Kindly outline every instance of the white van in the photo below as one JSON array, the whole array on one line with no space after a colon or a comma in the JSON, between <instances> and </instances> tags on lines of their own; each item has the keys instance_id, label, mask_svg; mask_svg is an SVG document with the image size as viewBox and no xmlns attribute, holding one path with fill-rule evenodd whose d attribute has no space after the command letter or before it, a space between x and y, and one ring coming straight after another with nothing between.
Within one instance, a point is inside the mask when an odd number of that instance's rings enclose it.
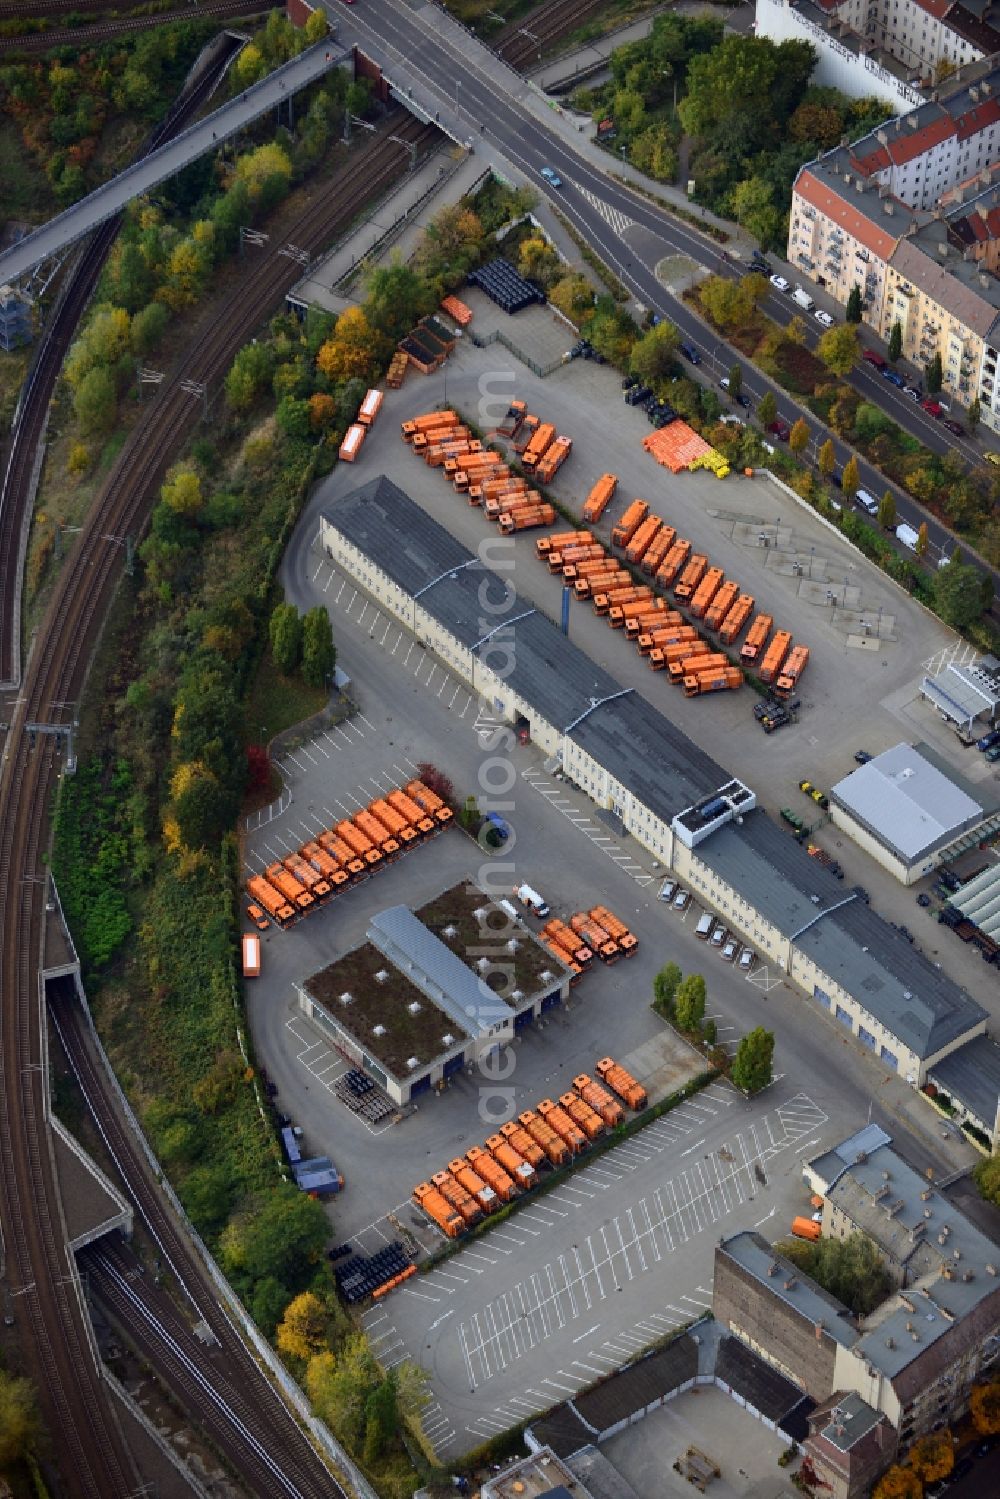
<instances>
[{"instance_id":1,"label":"white van","mask_svg":"<svg viewBox=\"0 0 1000 1499\"><path fill-rule=\"evenodd\" d=\"M919 539L919 532L907 523L900 523L895 530L895 534L898 541L909 550L915 553Z\"/></svg>"},{"instance_id":2,"label":"white van","mask_svg":"<svg viewBox=\"0 0 1000 1499\"><path fill-rule=\"evenodd\" d=\"M801 307L807 311L813 311L815 305L813 300L805 290L801 286L797 286L792 293L793 300Z\"/></svg>"},{"instance_id":3,"label":"white van","mask_svg":"<svg viewBox=\"0 0 1000 1499\"><path fill-rule=\"evenodd\" d=\"M699 920L695 929L695 936L702 940L707 940L714 924L714 917L710 914L705 913Z\"/></svg>"},{"instance_id":4,"label":"white van","mask_svg":"<svg viewBox=\"0 0 1000 1499\"><path fill-rule=\"evenodd\" d=\"M867 491L863 489L859 489L856 494L855 498L857 504L871 516L877 516L879 508L879 502Z\"/></svg>"}]
</instances>

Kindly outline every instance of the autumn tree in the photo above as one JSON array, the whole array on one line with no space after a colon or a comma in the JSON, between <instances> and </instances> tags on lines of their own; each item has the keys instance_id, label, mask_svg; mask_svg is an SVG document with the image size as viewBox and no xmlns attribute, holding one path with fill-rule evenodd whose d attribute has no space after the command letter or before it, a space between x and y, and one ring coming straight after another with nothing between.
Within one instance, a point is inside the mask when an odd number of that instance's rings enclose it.
<instances>
[{"instance_id":1,"label":"autumn tree","mask_svg":"<svg viewBox=\"0 0 1000 1499\"><path fill-rule=\"evenodd\" d=\"M772 1078L774 1035L761 1027L757 1027L741 1038L733 1063L731 1075L734 1085L749 1094L754 1094L769 1084Z\"/></svg>"},{"instance_id":2,"label":"autumn tree","mask_svg":"<svg viewBox=\"0 0 1000 1499\"><path fill-rule=\"evenodd\" d=\"M940 1432L931 1432L918 1439L911 1448L906 1459L907 1465L920 1479L924 1485L931 1484L948 1477L954 1467L954 1448L950 1431L945 1430Z\"/></svg>"},{"instance_id":3,"label":"autumn tree","mask_svg":"<svg viewBox=\"0 0 1000 1499\"><path fill-rule=\"evenodd\" d=\"M559 260L553 248L543 235L532 235L522 241L518 256L518 268L521 275L538 283L543 286L547 285L559 267Z\"/></svg>"},{"instance_id":4,"label":"autumn tree","mask_svg":"<svg viewBox=\"0 0 1000 1499\"><path fill-rule=\"evenodd\" d=\"M860 344L856 326L851 322L846 322L827 330L821 337L817 345L817 353L826 368L838 376L846 377L857 362L860 352Z\"/></svg>"},{"instance_id":5,"label":"autumn tree","mask_svg":"<svg viewBox=\"0 0 1000 1499\"><path fill-rule=\"evenodd\" d=\"M981 401L978 395L973 398L968 409L968 424L971 432L975 432L981 418Z\"/></svg>"},{"instance_id":6,"label":"autumn tree","mask_svg":"<svg viewBox=\"0 0 1000 1499\"><path fill-rule=\"evenodd\" d=\"M203 500L199 475L192 467L178 464L169 471L160 491L160 497L163 502L174 514L192 519L202 508Z\"/></svg>"},{"instance_id":7,"label":"autumn tree","mask_svg":"<svg viewBox=\"0 0 1000 1499\"><path fill-rule=\"evenodd\" d=\"M827 439L818 450L817 463L820 473L824 479L829 479L835 470L836 462L835 450L831 439Z\"/></svg>"},{"instance_id":8,"label":"autumn tree","mask_svg":"<svg viewBox=\"0 0 1000 1499\"><path fill-rule=\"evenodd\" d=\"M164 280L157 290L156 297L175 313L194 306L201 294L211 262L210 254L190 236L178 242L172 249L168 258Z\"/></svg>"},{"instance_id":9,"label":"autumn tree","mask_svg":"<svg viewBox=\"0 0 1000 1499\"><path fill-rule=\"evenodd\" d=\"M774 201L774 185L766 177L754 175L737 183L731 194L732 211L737 221L757 239L765 251L775 244L779 237L783 215Z\"/></svg>"},{"instance_id":10,"label":"autumn tree","mask_svg":"<svg viewBox=\"0 0 1000 1499\"><path fill-rule=\"evenodd\" d=\"M673 370L679 343L679 333L673 325L664 320L646 331L632 346L629 363L630 371L648 383L663 378Z\"/></svg>"},{"instance_id":11,"label":"autumn tree","mask_svg":"<svg viewBox=\"0 0 1000 1499\"><path fill-rule=\"evenodd\" d=\"M70 350L65 366L67 380L74 390L78 390L86 376L95 368L114 369L130 352L130 339L131 319L124 309L116 307L102 307L96 312Z\"/></svg>"},{"instance_id":12,"label":"autumn tree","mask_svg":"<svg viewBox=\"0 0 1000 1499\"><path fill-rule=\"evenodd\" d=\"M131 329L131 349L138 357L146 357L158 346L165 333L169 320L169 314L165 305L159 301L153 301L136 313L132 320Z\"/></svg>"},{"instance_id":13,"label":"autumn tree","mask_svg":"<svg viewBox=\"0 0 1000 1499\"><path fill-rule=\"evenodd\" d=\"M845 465L841 480L841 488L846 497L850 500L856 495L860 486L860 475L858 462L856 457L852 455Z\"/></svg>"},{"instance_id":14,"label":"autumn tree","mask_svg":"<svg viewBox=\"0 0 1000 1499\"><path fill-rule=\"evenodd\" d=\"M377 267L369 275L366 286L367 295L364 308L369 324L394 345L426 314L433 310L435 300L427 281L408 265L395 261L389 265Z\"/></svg>"},{"instance_id":15,"label":"autumn tree","mask_svg":"<svg viewBox=\"0 0 1000 1499\"><path fill-rule=\"evenodd\" d=\"M917 539L915 546L915 552L918 557L922 558L926 556L929 544L928 527L927 522L925 521L919 525Z\"/></svg>"},{"instance_id":16,"label":"autumn tree","mask_svg":"<svg viewBox=\"0 0 1000 1499\"><path fill-rule=\"evenodd\" d=\"M973 1423L977 1431L984 1436L991 1436L1000 1433L1000 1381L983 1384L974 1385L970 1393L970 1410Z\"/></svg>"},{"instance_id":17,"label":"autumn tree","mask_svg":"<svg viewBox=\"0 0 1000 1499\"><path fill-rule=\"evenodd\" d=\"M873 1490L872 1499L923 1499L923 1487L919 1479L912 1469L895 1464L887 1470Z\"/></svg>"},{"instance_id":18,"label":"autumn tree","mask_svg":"<svg viewBox=\"0 0 1000 1499\"><path fill-rule=\"evenodd\" d=\"M751 290L742 282L735 282L720 276L710 275L699 285L698 294L702 308L713 323L721 329L744 327L753 316L755 303Z\"/></svg>"},{"instance_id":19,"label":"autumn tree","mask_svg":"<svg viewBox=\"0 0 1000 1499\"><path fill-rule=\"evenodd\" d=\"M789 447L796 456L803 454L807 448L810 438L810 431L803 418L799 417L792 426L789 437Z\"/></svg>"},{"instance_id":20,"label":"autumn tree","mask_svg":"<svg viewBox=\"0 0 1000 1499\"><path fill-rule=\"evenodd\" d=\"M594 293L591 284L582 273L570 273L556 282L549 292L549 302L574 323L578 323L594 305Z\"/></svg>"},{"instance_id":21,"label":"autumn tree","mask_svg":"<svg viewBox=\"0 0 1000 1499\"><path fill-rule=\"evenodd\" d=\"M287 190L292 174L292 162L286 151L278 143L270 142L240 156L236 165L236 180L246 185L251 203L259 203L267 197L272 202L276 200L273 193L280 197Z\"/></svg>"},{"instance_id":22,"label":"autumn tree","mask_svg":"<svg viewBox=\"0 0 1000 1499\"><path fill-rule=\"evenodd\" d=\"M733 401L737 401L742 392L742 368L739 363L735 363L730 368L728 372L728 394Z\"/></svg>"},{"instance_id":23,"label":"autumn tree","mask_svg":"<svg viewBox=\"0 0 1000 1499\"><path fill-rule=\"evenodd\" d=\"M323 392L316 392L308 399L310 428L315 432L326 432L331 428L336 418L337 410L337 404L333 397Z\"/></svg>"},{"instance_id":24,"label":"autumn tree","mask_svg":"<svg viewBox=\"0 0 1000 1499\"><path fill-rule=\"evenodd\" d=\"M953 558L947 565L936 572L933 581L934 609L945 622L960 630L972 624L982 613L981 575L976 568Z\"/></svg>"},{"instance_id":25,"label":"autumn tree","mask_svg":"<svg viewBox=\"0 0 1000 1499\"><path fill-rule=\"evenodd\" d=\"M925 385L928 395L933 395L941 392L943 377L943 369L940 353L935 353L925 367Z\"/></svg>"},{"instance_id":26,"label":"autumn tree","mask_svg":"<svg viewBox=\"0 0 1000 1499\"><path fill-rule=\"evenodd\" d=\"M337 1354L322 1352L310 1359L305 1376L305 1385L314 1409L344 1443L355 1449L361 1448L365 1426L365 1407L369 1397L381 1381L380 1371L364 1335L359 1333L347 1337Z\"/></svg>"},{"instance_id":27,"label":"autumn tree","mask_svg":"<svg viewBox=\"0 0 1000 1499\"><path fill-rule=\"evenodd\" d=\"M276 1342L280 1351L305 1362L321 1351L325 1342L328 1320L326 1310L317 1296L311 1292L305 1291L290 1302L276 1331Z\"/></svg>"},{"instance_id":28,"label":"autumn tree","mask_svg":"<svg viewBox=\"0 0 1000 1499\"><path fill-rule=\"evenodd\" d=\"M368 379L374 367L376 352L374 335L363 310L357 307L348 307L338 318L332 337L320 348L316 361L318 369L335 383L353 378Z\"/></svg>"},{"instance_id":29,"label":"autumn tree","mask_svg":"<svg viewBox=\"0 0 1000 1499\"><path fill-rule=\"evenodd\" d=\"M325 13L317 7L310 14L306 22L304 30L305 39L310 45L323 40L328 33L329 26Z\"/></svg>"},{"instance_id":30,"label":"autumn tree","mask_svg":"<svg viewBox=\"0 0 1000 1499\"><path fill-rule=\"evenodd\" d=\"M270 381L273 373L271 355L263 345L253 341L238 352L225 379L226 402L233 411L245 412L263 392Z\"/></svg>"}]
</instances>

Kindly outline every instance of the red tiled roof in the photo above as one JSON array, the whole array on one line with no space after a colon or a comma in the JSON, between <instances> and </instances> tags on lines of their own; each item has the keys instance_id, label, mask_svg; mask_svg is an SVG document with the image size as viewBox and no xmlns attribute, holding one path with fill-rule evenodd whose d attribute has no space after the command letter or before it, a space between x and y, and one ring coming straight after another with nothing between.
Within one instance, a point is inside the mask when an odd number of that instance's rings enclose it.
<instances>
[{"instance_id":1,"label":"red tiled roof","mask_svg":"<svg viewBox=\"0 0 1000 1499\"><path fill-rule=\"evenodd\" d=\"M904 128L904 132L889 140L887 148L890 159L896 165L902 165L914 159L940 144L956 133L956 126L948 116L943 114L922 127L914 130Z\"/></svg>"},{"instance_id":2,"label":"red tiled roof","mask_svg":"<svg viewBox=\"0 0 1000 1499\"><path fill-rule=\"evenodd\" d=\"M842 228L862 245L883 260L888 260L905 226L901 226L896 234L884 228L851 202L848 195L852 191L845 186L844 197L816 178L807 170L802 170L793 190L802 200L814 207ZM877 211L879 200L870 192L867 205Z\"/></svg>"},{"instance_id":3,"label":"red tiled roof","mask_svg":"<svg viewBox=\"0 0 1000 1499\"><path fill-rule=\"evenodd\" d=\"M961 141L966 139L1000 120L1000 99L990 98L982 103L975 105L957 119L957 137Z\"/></svg>"},{"instance_id":4,"label":"red tiled roof","mask_svg":"<svg viewBox=\"0 0 1000 1499\"><path fill-rule=\"evenodd\" d=\"M917 5L923 10L936 19L942 20L951 8L955 0L916 0Z\"/></svg>"},{"instance_id":5,"label":"red tiled roof","mask_svg":"<svg viewBox=\"0 0 1000 1499\"><path fill-rule=\"evenodd\" d=\"M857 171L866 176L871 176L887 168L890 164L889 155L885 147L879 145L877 149L860 158L851 151L851 158L852 164Z\"/></svg>"}]
</instances>

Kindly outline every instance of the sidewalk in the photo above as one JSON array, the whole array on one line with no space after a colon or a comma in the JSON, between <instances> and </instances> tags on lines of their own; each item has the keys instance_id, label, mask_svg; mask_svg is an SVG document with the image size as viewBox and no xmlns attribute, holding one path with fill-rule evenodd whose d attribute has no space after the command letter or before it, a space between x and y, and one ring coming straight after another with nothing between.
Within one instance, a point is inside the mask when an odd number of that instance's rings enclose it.
<instances>
[{"instance_id":1,"label":"sidewalk","mask_svg":"<svg viewBox=\"0 0 1000 1499\"><path fill-rule=\"evenodd\" d=\"M487 169L479 158L459 153L455 147L447 145L432 153L416 170L411 172L381 201L369 217L355 227L320 260L315 263L290 294L305 302L338 314L358 300L358 288L350 281L351 272L370 256L372 265L397 252L404 262L410 258L428 221L445 205L472 191Z\"/></svg>"}]
</instances>

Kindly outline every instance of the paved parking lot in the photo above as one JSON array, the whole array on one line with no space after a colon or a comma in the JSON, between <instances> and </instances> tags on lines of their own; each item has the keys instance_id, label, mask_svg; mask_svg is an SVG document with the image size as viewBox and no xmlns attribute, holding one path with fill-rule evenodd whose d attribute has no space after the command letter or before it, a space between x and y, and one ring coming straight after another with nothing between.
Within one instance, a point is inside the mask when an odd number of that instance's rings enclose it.
<instances>
[{"instance_id":1,"label":"paved parking lot","mask_svg":"<svg viewBox=\"0 0 1000 1499\"><path fill-rule=\"evenodd\" d=\"M641 1347L701 1315L711 1304L711 1253L719 1235L754 1226L778 1236L806 1202L796 1158L819 1147L827 1133L827 1114L807 1095L778 1084L750 1107L729 1085L717 1083L575 1174L571 1181L519 1210L508 1220L365 1314L363 1324L389 1367L409 1356L429 1369L437 1405L427 1432L440 1455L451 1457L577 1391L631 1359Z\"/></svg>"},{"instance_id":2,"label":"paved parking lot","mask_svg":"<svg viewBox=\"0 0 1000 1499\"><path fill-rule=\"evenodd\" d=\"M797 787L803 777L826 789L855 768L852 754L860 747L874 753L899 742L925 739L970 778L1000 776L976 751L968 752L917 693L923 674L952 658L963 659L969 648L844 542L834 530L766 478L732 475L721 483L709 474L673 476L642 452L641 439L650 431L644 416L621 404L618 378L609 370L579 359L540 381L497 342L480 351L465 340L437 375L412 378L390 397L358 463L339 467L320 487L310 504L309 515L379 472L386 474L473 551L495 532L488 523L400 441L397 422L446 402L489 431L515 394L573 439L573 451L551 488L578 509L592 482L607 469L620 476L619 491L596 530L605 538L627 503L638 494L747 590L813 652L802 682L800 722L766 738L751 716L752 695L746 691L690 700L648 668L631 645L580 602L571 606L571 638L625 686L641 692L699 743L726 746L718 758L753 785L762 804L774 813L786 805L811 810ZM937 943L937 931L915 912L914 893L896 885L868 854L827 826L816 836L843 864L849 879L868 888L882 914L917 929L917 938L981 1003L989 1003L988 970L958 942ZM558 619L561 587L535 555L532 533L517 539L512 581L522 597ZM523 322L492 309L491 318L517 343ZM372 605L363 622L377 644L388 626ZM442 667L427 690L451 698ZM324 596L328 603L340 583L330 583Z\"/></svg>"}]
</instances>

